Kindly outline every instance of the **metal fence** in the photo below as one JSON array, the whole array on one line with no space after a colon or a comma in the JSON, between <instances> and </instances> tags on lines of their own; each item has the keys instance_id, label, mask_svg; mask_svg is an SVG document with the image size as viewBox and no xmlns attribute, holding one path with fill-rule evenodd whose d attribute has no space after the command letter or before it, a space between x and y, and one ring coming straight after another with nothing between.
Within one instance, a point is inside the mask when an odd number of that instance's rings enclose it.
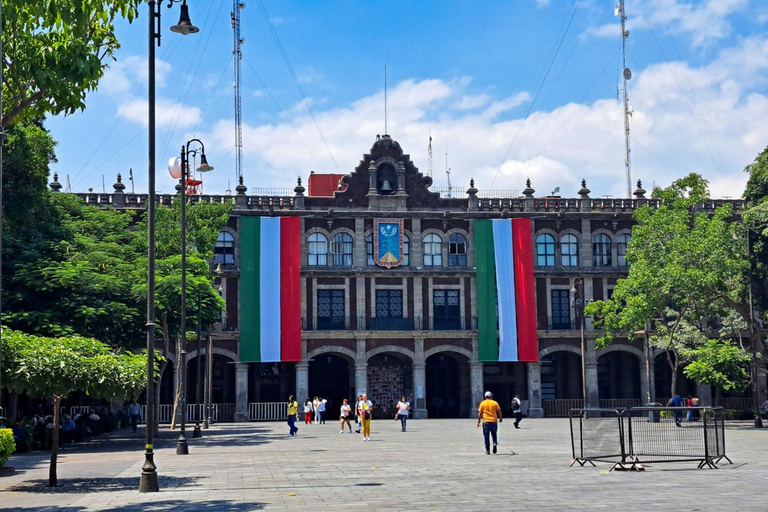
<instances>
[{"instance_id":1,"label":"metal fence","mask_svg":"<svg viewBox=\"0 0 768 512\"><path fill-rule=\"evenodd\" d=\"M724 460L732 463L726 454L723 409L706 407L634 407L620 411L616 409L573 409L570 413L571 438L573 455L572 466L577 463L582 466L588 463L594 466L594 462L608 462L613 464L611 469L640 469L641 464L673 462L698 462L698 468L717 468L717 464Z\"/></svg>"},{"instance_id":2,"label":"metal fence","mask_svg":"<svg viewBox=\"0 0 768 512\"><path fill-rule=\"evenodd\" d=\"M568 417L571 409L582 408L584 402L580 399L546 399L542 401L542 407L544 410L544 417Z\"/></svg>"},{"instance_id":3,"label":"metal fence","mask_svg":"<svg viewBox=\"0 0 768 512\"><path fill-rule=\"evenodd\" d=\"M285 420L287 417L287 402L261 402L259 403L249 403L248 405L249 421L268 421Z\"/></svg>"},{"instance_id":4,"label":"metal fence","mask_svg":"<svg viewBox=\"0 0 768 512\"><path fill-rule=\"evenodd\" d=\"M229 403L224 403L220 404L211 404L211 419L215 422L223 421L225 422L234 421L234 416L235 404ZM187 422L203 421L205 413L203 404L187 404ZM163 424L171 424L173 417L173 404L160 404L158 407L158 423ZM146 405L142 405L142 413L139 422L144 424L146 415Z\"/></svg>"}]
</instances>

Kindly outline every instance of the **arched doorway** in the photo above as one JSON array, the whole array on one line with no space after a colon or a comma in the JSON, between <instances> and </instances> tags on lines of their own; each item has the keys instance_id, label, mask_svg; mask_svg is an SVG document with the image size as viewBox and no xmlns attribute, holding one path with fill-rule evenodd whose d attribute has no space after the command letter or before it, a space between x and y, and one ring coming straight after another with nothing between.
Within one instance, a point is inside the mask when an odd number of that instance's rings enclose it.
<instances>
[{"instance_id":1,"label":"arched doorway","mask_svg":"<svg viewBox=\"0 0 768 512\"><path fill-rule=\"evenodd\" d=\"M461 412L468 412L470 401L469 371L466 358L449 352L430 355L426 360L426 404L429 418L457 418L467 416Z\"/></svg>"},{"instance_id":2,"label":"arched doorway","mask_svg":"<svg viewBox=\"0 0 768 512\"><path fill-rule=\"evenodd\" d=\"M352 404L356 401L356 396L353 396L354 391L351 385L354 379L351 373L353 367L347 358L334 354L326 353L314 357L309 364L309 390L310 398L317 396L327 400L326 409L326 419L338 419L340 406L344 398L348 398ZM298 401L303 402L308 397L298 397Z\"/></svg>"},{"instance_id":3,"label":"arched doorway","mask_svg":"<svg viewBox=\"0 0 768 512\"><path fill-rule=\"evenodd\" d=\"M598 387L600 399L641 399L640 361L634 354L624 351L611 351L598 357Z\"/></svg>"},{"instance_id":4,"label":"arched doorway","mask_svg":"<svg viewBox=\"0 0 768 512\"><path fill-rule=\"evenodd\" d=\"M395 353L381 353L368 358L367 381L368 397L375 406L376 416L383 418L393 418L395 413L395 406L403 395L412 403L412 409L415 409L415 402L413 392L413 373L411 361L407 356Z\"/></svg>"},{"instance_id":5,"label":"arched doorway","mask_svg":"<svg viewBox=\"0 0 768 512\"><path fill-rule=\"evenodd\" d=\"M273 363L254 363L249 365L249 379L248 390L249 402L284 402L290 394L294 393L295 387L295 363L275 362ZM306 399L306 397L295 397L296 400L300 402Z\"/></svg>"},{"instance_id":6,"label":"arched doorway","mask_svg":"<svg viewBox=\"0 0 768 512\"><path fill-rule=\"evenodd\" d=\"M213 355L212 380L211 403L215 404L220 403L235 403L236 394L235 383L235 376L236 372L234 362L228 357L214 353Z\"/></svg>"},{"instance_id":7,"label":"arched doorway","mask_svg":"<svg viewBox=\"0 0 768 512\"><path fill-rule=\"evenodd\" d=\"M556 351L541 358L541 392L543 400L564 399L581 399L583 394L581 359L579 355L569 351Z\"/></svg>"},{"instance_id":8,"label":"arched doorway","mask_svg":"<svg viewBox=\"0 0 768 512\"><path fill-rule=\"evenodd\" d=\"M167 364L162 374L160 385L159 404L172 404L174 400L176 386L176 382L175 366L173 362L170 358L167 358Z\"/></svg>"},{"instance_id":9,"label":"arched doorway","mask_svg":"<svg viewBox=\"0 0 768 512\"><path fill-rule=\"evenodd\" d=\"M662 405L666 405L666 401L672 396L671 392L672 370L668 361L666 352L662 352L654 358L654 368L655 390L656 400L663 402ZM683 372L682 365L677 372L677 393L684 397L689 395L693 396L697 395L696 384L693 380L686 378ZM672 353L673 363L676 357Z\"/></svg>"}]
</instances>

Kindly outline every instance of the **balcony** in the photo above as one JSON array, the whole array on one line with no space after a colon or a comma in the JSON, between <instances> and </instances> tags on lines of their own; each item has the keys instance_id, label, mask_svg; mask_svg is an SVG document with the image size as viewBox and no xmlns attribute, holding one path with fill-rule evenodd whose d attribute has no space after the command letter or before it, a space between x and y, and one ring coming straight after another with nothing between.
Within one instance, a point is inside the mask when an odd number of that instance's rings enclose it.
<instances>
[{"instance_id":1,"label":"balcony","mask_svg":"<svg viewBox=\"0 0 768 512\"><path fill-rule=\"evenodd\" d=\"M330 330L347 331L454 331L477 330L477 321L476 317L469 319L463 317L441 318L404 317L400 318L382 317L311 317L302 319L302 331L326 331Z\"/></svg>"},{"instance_id":2,"label":"balcony","mask_svg":"<svg viewBox=\"0 0 768 512\"><path fill-rule=\"evenodd\" d=\"M547 321L546 325L541 325L540 321L538 327L541 330L575 330L579 328L574 318L567 318L563 319L563 317L555 318L551 317L547 317Z\"/></svg>"}]
</instances>

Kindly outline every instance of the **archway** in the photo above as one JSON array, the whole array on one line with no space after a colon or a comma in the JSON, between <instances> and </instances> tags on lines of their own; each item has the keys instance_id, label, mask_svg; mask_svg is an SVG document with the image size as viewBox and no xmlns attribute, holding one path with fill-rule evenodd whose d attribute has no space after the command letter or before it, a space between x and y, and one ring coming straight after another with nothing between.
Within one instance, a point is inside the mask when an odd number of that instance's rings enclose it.
<instances>
[{"instance_id":1,"label":"archway","mask_svg":"<svg viewBox=\"0 0 768 512\"><path fill-rule=\"evenodd\" d=\"M662 405L666 405L666 401L671 397L671 390L672 372L667 357L666 352L662 352L654 357L654 368L655 390L656 400L663 402ZM682 365L677 372L677 392L683 397L697 395L696 382L684 376ZM672 353L673 362L675 357Z\"/></svg>"},{"instance_id":2,"label":"archway","mask_svg":"<svg viewBox=\"0 0 768 512\"><path fill-rule=\"evenodd\" d=\"M611 351L599 356L597 361L598 381L599 399L641 399L640 360L633 354L626 351Z\"/></svg>"},{"instance_id":3,"label":"archway","mask_svg":"<svg viewBox=\"0 0 768 512\"><path fill-rule=\"evenodd\" d=\"M316 396L326 399L326 419L338 419L340 406L344 398L348 398L351 404L355 402L354 390L351 385L354 381L352 373L353 367L346 357L331 353L324 353L311 359L309 365L309 392L310 398ZM297 400L303 403L307 397L298 397Z\"/></svg>"},{"instance_id":4,"label":"archway","mask_svg":"<svg viewBox=\"0 0 768 512\"><path fill-rule=\"evenodd\" d=\"M467 359L459 354L448 352L441 352L429 356L426 360L426 405L429 418L457 418L467 416L461 412L469 409L470 399L469 369Z\"/></svg>"},{"instance_id":5,"label":"archway","mask_svg":"<svg viewBox=\"0 0 768 512\"><path fill-rule=\"evenodd\" d=\"M295 363L281 362L273 363L255 363L249 365L249 377L248 390L249 402L284 402L290 394L294 393L295 387ZM300 402L307 397L296 397L296 400Z\"/></svg>"},{"instance_id":6,"label":"archway","mask_svg":"<svg viewBox=\"0 0 768 512\"><path fill-rule=\"evenodd\" d=\"M396 404L404 394L412 404L412 409L416 409L413 391L413 372L411 360L407 356L397 353L385 352L376 354L368 359L367 380L368 397L374 403L377 417L388 418L394 417Z\"/></svg>"},{"instance_id":7,"label":"archway","mask_svg":"<svg viewBox=\"0 0 768 512\"><path fill-rule=\"evenodd\" d=\"M541 392L543 400L562 399L581 399L583 393L581 359L579 355L570 351L555 351L541 357Z\"/></svg>"}]
</instances>

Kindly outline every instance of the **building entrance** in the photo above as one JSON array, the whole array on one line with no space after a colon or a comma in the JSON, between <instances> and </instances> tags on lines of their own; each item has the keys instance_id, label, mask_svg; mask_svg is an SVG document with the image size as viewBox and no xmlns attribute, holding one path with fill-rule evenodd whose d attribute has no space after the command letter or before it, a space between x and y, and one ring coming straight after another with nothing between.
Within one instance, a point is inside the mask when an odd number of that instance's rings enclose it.
<instances>
[{"instance_id":1,"label":"building entrance","mask_svg":"<svg viewBox=\"0 0 768 512\"><path fill-rule=\"evenodd\" d=\"M352 381L350 377L350 365L346 359L332 354L324 354L313 358L309 365L309 398L320 397L326 399L326 419L338 419L340 407L343 399L347 397L352 405L356 402L356 396L353 396L354 391L350 385ZM297 397L297 401L303 403L308 397Z\"/></svg>"},{"instance_id":2,"label":"building entrance","mask_svg":"<svg viewBox=\"0 0 768 512\"><path fill-rule=\"evenodd\" d=\"M429 418L456 418L466 416L461 414L462 381L467 381L468 386L468 374L462 379L461 365L455 358L446 354L435 354L426 359L426 404ZM464 390L468 394L468 389Z\"/></svg>"}]
</instances>

